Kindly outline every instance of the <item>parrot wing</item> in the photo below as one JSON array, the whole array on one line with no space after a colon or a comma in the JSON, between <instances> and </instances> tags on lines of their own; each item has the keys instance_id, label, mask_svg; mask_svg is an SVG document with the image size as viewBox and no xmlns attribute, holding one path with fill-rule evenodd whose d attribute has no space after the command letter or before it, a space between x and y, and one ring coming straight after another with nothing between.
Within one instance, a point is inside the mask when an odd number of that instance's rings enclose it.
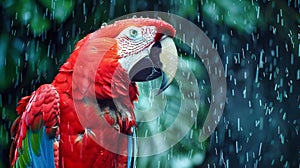
<instances>
[{"instance_id":1,"label":"parrot wing","mask_svg":"<svg viewBox=\"0 0 300 168\"><path fill-rule=\"evenodd\" d=\"M29 167L37 168L44 167L58 167L58 142L59 124L60 120L59 116L60 112L59 104L60 100L59 95L56 89L52 84L46 84L41 86L34 92L29 96L22 98L18 105L17 110L19 116L14 123L11 130L11 133L14 138L12 144L10 153L10 157L12 166L17 168L22 167L22 168Z\"/></svg>"}]
</instances>

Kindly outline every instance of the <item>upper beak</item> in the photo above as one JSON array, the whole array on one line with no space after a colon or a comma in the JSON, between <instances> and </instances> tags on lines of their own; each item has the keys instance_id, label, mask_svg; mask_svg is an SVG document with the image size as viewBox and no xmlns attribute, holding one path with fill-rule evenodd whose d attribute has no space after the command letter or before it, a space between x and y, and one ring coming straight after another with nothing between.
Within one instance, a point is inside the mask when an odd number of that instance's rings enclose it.
<instances>
[{"instance_id":1,"label":"upper beak","mask_svg":"<svg viewBox=\"0 0 300 168\"><path fill-rule=\"evenodd\" d=\"M159 90L157 94L159 94L163 91L170 85L174 78L177 70L178 60L178 56L176 47L174 42L171 37L168 37L164 38L160 41L161 45L161 52L159 55L160 62L162 63L162 68L161 66L162 74L162 82Z\"/></svg>"},{"instance_id":2,"label":"upper beak","mask_svg":"<svg viewBox=\"0 0 300 168\"><path fill-rule=\"evenodd\" d=\"M157 94L159 94L167 88L170 84L174 78L176 73L178 61L178 56L176 47L171 37L165 36L163 36L159 41L154 43L153 45L149 47L148 51L143 58L139 60L134 64L132 68L130 68L129 74L132 81L147 81L158 78L160 76L162 76L162 82L159 90Z\"/></svg>"}]
</instances>

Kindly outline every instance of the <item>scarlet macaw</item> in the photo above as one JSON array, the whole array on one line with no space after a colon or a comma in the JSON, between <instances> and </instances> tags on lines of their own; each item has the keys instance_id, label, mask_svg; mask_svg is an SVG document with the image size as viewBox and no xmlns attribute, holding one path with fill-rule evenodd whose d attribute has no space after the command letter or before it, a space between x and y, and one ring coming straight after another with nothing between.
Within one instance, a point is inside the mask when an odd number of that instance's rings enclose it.
<instances>
[{"instance_id":1,"label":"scarlet macaw","mask_svg":"<svg viewBox=\"0 0 300 168\"><path fill-rule=\"evenodd\" d=\"M140 18L131 18L118 21L110 25L103 27L87 36L77 43L76 47L68 60L61 67L57 75L51 84L45 84L41 86L30 96L23 97L19 102L17 109L19 116L14 123L11 129L13 139L10 156L12 167L103 167L107 168L114 167L135 167L135 160L133 152L136 152L135 138L129 138L136 136L136 125L133 102L137 100L138 93L135 81L147 81L162 76L162 81L160 92L166 89L174 77L174 67L176 70L177 52L172 39L175 35L175 29L169 24L160 19ZM108 136L105 129L93 125L95 118L89 118L92 128L85 128L78 119L78 113L86 115L90 113L97 113L99 117L103 117L115 130L130 136L123 142L114 137L112 140L118 150L126 150L127 156L116 152L107 150L94 141L93 137L99 135ZM77 76L79 82L74 82L74 68L80 54L84 56L78 66L85 65L85 72L92 71L88 65L97 62L97 56L102 53L103 57L97 67L96 76ZM90 84L94 85L94 90L100 111L84 101L92 95L93 90L89 89ZM120 99L119 104L115 104L113 99ZM75 110L74 103L80 108ZM82 78L86 78L85 82L80 82Z\"/></svg>"}]
</instances>

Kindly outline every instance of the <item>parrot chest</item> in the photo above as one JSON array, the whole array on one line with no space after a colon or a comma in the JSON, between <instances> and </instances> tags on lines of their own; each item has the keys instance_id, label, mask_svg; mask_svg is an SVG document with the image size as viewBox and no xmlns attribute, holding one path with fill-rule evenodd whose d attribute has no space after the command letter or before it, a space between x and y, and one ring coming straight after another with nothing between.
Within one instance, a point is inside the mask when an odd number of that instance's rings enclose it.
<instances>
[{"instance_id":1,"label":"parrot chest","mask_svg":"<svg viewBox=\"0 0 300 168\"><path fill-rule=\"evenodd\" d=\"M109 106L109 103L106 103L106 106L97 109L95 107L85 103L84 101L80 102L76 102L76 107L74 107L74 103L72 99L68 99L63 99L61 107L60 141L60 167L108 167L106 168L115 167L126 167L127 157L118 155L103 148L95 139L99 136L111 136L111 134L106 130L102 128L96 123L100 121L100 117L104 118L117 132L123 129L122 120L120 114L116 110ZM120 150L127 150L126 142L120 142L117 137L110 137L111 141L116 141L112 142L119 146Z\"/></svg>"}]
</instances>

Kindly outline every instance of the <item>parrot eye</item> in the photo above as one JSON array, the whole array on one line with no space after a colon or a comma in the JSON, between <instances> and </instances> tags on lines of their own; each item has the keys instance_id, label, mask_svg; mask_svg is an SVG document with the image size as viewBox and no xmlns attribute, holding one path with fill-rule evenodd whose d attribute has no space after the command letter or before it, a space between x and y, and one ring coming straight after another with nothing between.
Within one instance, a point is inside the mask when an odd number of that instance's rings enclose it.
<instances>
[{"instance_id":1,"label":"parrot eye","mask_svg":"<svg viewBox=\"0 0 300 168\"><path fill-rule=\"evenodd\" d=\"M131 38L134 38L138 36L138 31L134 29L130 29L129 34Z\"/></svg>"}]
</instances>

